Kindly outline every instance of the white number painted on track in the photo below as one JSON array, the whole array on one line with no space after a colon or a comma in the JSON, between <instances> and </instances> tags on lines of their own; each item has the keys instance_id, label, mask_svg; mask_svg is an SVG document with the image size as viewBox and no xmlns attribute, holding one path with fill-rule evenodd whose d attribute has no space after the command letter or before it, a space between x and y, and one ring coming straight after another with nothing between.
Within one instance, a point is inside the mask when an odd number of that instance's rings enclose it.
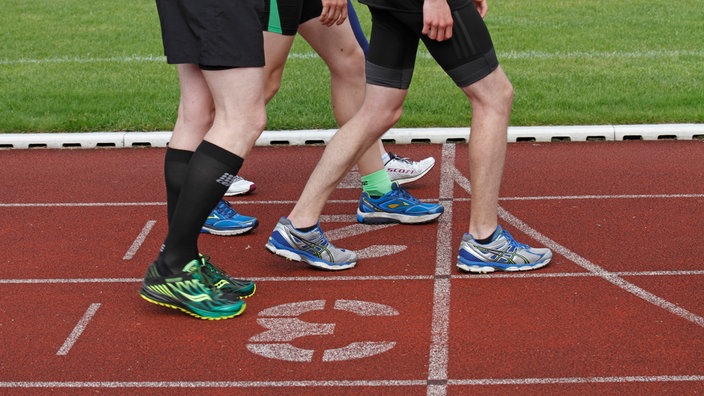
<instances>
[{"instance_id":1,"label":"white number painted on track","mask_svg":"<svg viewBox=\"0 0 704 396\"><path fill-rule=\"evenodd\" d=\"M251 352L267 358L297 362L312 362L315 350L300 348L290 343L298 338L309 336L332 335L335 328L335 323L312 323L301 320L297 317L308 312L321 310L325 308L326 300L312 300L278 305L264 310L258 314L257 322L267 330L250 338L246 348ZM323 352L322 361L327 362L341 361L364 358L380 354L393 348L397 342L387 341L378 342L369 341L365 342L354 342L340 348L328 349ZM334 309L353 313L361 317L370 316L396 316L400 313L388 305L364 301L339 299L334 302Z\"/></svg>"}]
</instances>

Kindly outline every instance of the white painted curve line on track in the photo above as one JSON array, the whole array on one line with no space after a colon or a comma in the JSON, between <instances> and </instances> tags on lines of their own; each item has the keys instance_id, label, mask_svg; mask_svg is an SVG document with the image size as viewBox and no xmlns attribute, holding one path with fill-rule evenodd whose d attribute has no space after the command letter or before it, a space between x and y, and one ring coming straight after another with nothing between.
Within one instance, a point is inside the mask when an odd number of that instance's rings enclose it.
<instances>
[{"instance_id":1,"label":"white painted curve line on track","mask_svg":"<svg viewBox=\"0 0 704 396\"><path fill-rule=\"evenodd\" d=\"M617 274L609 271L579 255L542 234L525 223L506 210L499 206L498 211L499 217L505 221L553 251L555 253L562 255L579 266L623 290L636 296L647 302L700 326L704 328L704 318L645 290L627 281ZM455 170L455 178L464 179L468 186L469 182L460 172Z\"/></svg>"},{"instance_id":2,"label":"white painted curve line on track","mask_svg":"<svg viewBox=\"0 0 704 396\"><path fill-rule=\"evenodd\" d=\"M156 224L156 220L148 220L143 228L123 257L123 260L131 260L139 249L152 229L155 224Z\"/></svg>"},{"instance_id":3,"label":"white painted curve line on track","mask_svg":"<svg viewBox=\"0 0 704 396\"><path fill-rule=\"evenodd\" d=\"M92 303L86 311L83 316L74 328L62 346L56 354L56 355L61 356L67 355L70 350L77 341L80 336L101 305L100 303Z\"/></svg>"}]
</instances>

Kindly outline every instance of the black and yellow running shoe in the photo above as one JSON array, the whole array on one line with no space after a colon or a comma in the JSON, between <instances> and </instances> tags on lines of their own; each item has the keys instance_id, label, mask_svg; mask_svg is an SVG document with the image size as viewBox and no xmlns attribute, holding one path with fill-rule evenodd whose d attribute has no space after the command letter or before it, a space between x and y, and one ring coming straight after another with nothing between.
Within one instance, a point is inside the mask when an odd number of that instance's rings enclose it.
<instances>
[{"instance_id":1,"label":"black and yellow running shoe","mask_svg":"<svg viewBox=\"0 0 704 396\"><path fill-rule=\"evenodd\" d=\"M141 297L152 303L171 308L180 310L188 314L201 319L212 320L228 319L239 315L245 311L246 305L243 301L229 297L222 290L211 283L210 278L204 272L206 260L202 257L186 264L180 273L170 276L162 276L158 271L156 263L151 264L146 273L140 292Z\"/></svg>"},{"instance_id":2,"label":"black and yellow running shoe","mask_svg":"<svg viewBox=\"0 0 704 396\"><path fill-rule=\"evenodd\" d=\"M203 265L201 270L204 275L209 278L210 282L216 287L231 297L236 298L248 298L254 295L256 291L256 286L254 282L250 280L236 279L229 276L220 268L211 262L209 261L209 257L201 254L201 257Z\"/></svg>"}]
</instances>

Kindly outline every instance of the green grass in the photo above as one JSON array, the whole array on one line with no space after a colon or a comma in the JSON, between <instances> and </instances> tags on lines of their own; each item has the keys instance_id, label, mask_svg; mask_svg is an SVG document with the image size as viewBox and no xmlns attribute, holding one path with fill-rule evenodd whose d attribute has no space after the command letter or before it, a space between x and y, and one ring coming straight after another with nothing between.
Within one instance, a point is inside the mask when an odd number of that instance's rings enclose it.
<instances>
[{"instance_id":1,"label":"green grass","mask_svg":"<svg viewBox=\"0 0 704 396\"><path fill-rule=\"evenodd\" d=\"M700 28L704 13L701 0L684 0L660 6L648 0L575 0L553 1L517 0L489 0L488 24L502 64L517 91L511 125L617 124L632 123L704 123L704 29ZM177 77L173 66L167 65L163 59L158 20L153 0L90 1L68 0L5 0L0 18L0 126L0 132L71 131L137 131L170 130L173 125L178 97ZM314 57L296 57L289 60L279 95L268 105L268 130L289 129L331 128L335 126L329 102L328 74L322 61ZM422 47L400 127L461 126L468 125L472 115L465 98ZM291 53L308 55L313 51L298 38ZM355 4L367 31L369 27L367 7Z\"/></svg>"}]
</instances>

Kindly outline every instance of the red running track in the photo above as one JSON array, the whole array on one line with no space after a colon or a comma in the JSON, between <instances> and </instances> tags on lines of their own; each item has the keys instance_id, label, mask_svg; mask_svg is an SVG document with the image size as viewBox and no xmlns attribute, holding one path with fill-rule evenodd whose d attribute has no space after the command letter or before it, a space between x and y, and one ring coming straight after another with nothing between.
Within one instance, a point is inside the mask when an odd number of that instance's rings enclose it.
<instances>
[{"instance_id":1,"label":"red running track","mask_svg":"<svg viewBox=\"0 0 704 396\"><path fill-rule=\"evenodd\" d=\"M438 163L428 176L407 187L417 198L443 201L447 210L437 223L413 226L372 226L355 224L354 214L360 189L354 171L341 185L326 208L322 226L336 244L359 251L363 259L355 269L338 273L322 272L269 254L263 247L278 218L289 212L323 147L256 147L240 173L258 184L255 193L231 199L238 211L259 217L260 227L250 234L236 237L202 236L199 247L232 275L256 279L259 288L242 317L218 322L202 321L143 301L137 293L145 268L155 257L166 231L162 171L164 149L1 150L2 188L0 195L0 242L3 254L0 276L0 394L66 393L235 394L368 394L403 395L444 394L695 394L704 392L704 246L701 235L704 207L704 141L510 143L500 204L502 223L519 241L553 248L555 260L543 270L517 274L472 275L459 272L454 265L460 239L467 226L470 199L466 145L424 145L388 146L399 154L417 159L433 155Z\"/></svg>"}]
</instances>

